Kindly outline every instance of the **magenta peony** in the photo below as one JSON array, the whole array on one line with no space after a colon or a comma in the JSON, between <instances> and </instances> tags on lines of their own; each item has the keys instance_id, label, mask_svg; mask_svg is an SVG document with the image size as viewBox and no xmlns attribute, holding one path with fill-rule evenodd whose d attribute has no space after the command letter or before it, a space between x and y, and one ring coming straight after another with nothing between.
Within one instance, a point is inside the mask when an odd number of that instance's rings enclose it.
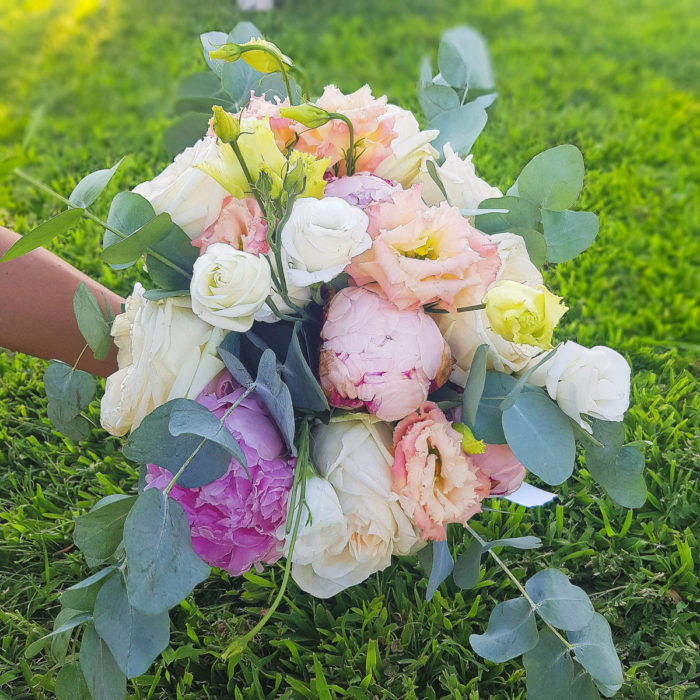
<instances>
[{"instance_id":1,"label":"magenta peony","mask_svg":"<svg viewBox=\"0 0 700 700\"><path fill-rule=\"evenodd\" d=\"M387 201L394 192L402 188L398 184L367 173L362 173L338 178L332 177L327 181L323 196L330 197L337 197L343 199L350 204L363 209L373 203Z\"/></svg>"},{"instance_id":2,"label":"magenta peony","mask_svg":"<svg viewBox=\"0 0 700 700\"><path fill-rule=\"evenodd\" d=\"M198 488L186 489L175 484L169 495L183 506L189 521L194 551L207 563L235 575L243 574L253 566L260 570L263 563L272 564L282 556L288 499L293 480L296 459L280 456L286 451L280 433L262 402L254 395L248 395L225 420L226 427L239 442L247 458L249 476L238 462L232 459L227 472L214 482ZM220 419L244 391L226 371L217 376L202 392L196 400ZM171 472L154 465L148 465L147 486L164 490L172 478Z\"/></svg>"},{"instance_id":3,"label":"magenta peony","mask_svg":"<svg viewBox=\"0 0 700 700\"><path fill-rule=\"evenodd\" d=\"M394 437L393 490L398 494L402 506L413 522L421 531L422 538L438 541L446 539L446 523L466 523L472 516L481 511L481 502L489 493L489 479L479 469L473 459L473 455L467 455L461 448L462 438L435 403L426 402L420 406L419 411L404 418L395 428Z\"/></svg>"},{"instance_id":4,"label":"magenta peony","mask_svg":"<svg viewBox=\"0 0 700 700\"><path fill-rule=\"evenodd\" d=\"M352 287L342 290L334 296L327 308L326 319L323 327L319 369L321 385L332 406L355 409L363 407L383 420L399 420L418 408L430 392L442 385L449 374L452 360L449 349L431 318L421 310L399 310L383 296L369 289Z\"/></svg>"}]
</instances>

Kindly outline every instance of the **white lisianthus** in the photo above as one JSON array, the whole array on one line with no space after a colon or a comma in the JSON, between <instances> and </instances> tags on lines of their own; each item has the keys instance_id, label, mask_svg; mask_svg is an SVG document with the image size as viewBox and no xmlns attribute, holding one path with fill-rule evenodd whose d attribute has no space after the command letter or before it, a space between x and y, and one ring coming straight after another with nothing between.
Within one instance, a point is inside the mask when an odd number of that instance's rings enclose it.
<instances>
[{"instance_id":1,"label":"white lisianthus","mask_svg":"<svg viewBox=\"0 0 700 700\"><path fill-rule=\"evenodd\" d=\"M125 311L115 318L111 332L118 350L118 370L107 379L101 405L100 417L103 428L113 435L122 435L138 426L145 416L159 406L174 398L195 398L207 384L224 366L217 354L217 348L224 338L224 332L202 321L192 312L188 296L171 297L158 301L145 300L143 286L137 283L132 294L125 302Z\"/></svg>"},{"instance_id":2,"label":"white lisianthus","mask_svg":"<svg viewBox=\"0 0 700 700\"><path fill-rule=\"evenodd\" d=\"M437 172L443 184L452 205L462 209L476 209L483 200L502 196L501 190L490 185L476 175L471 153L463 160L456 154L448 142L443 148L445 159L442 165L435 163ZM445 201L445 197L428 172L427 165L424 161L421 167L421 171L417 181L423 184L422 195L424 202L430 206L435 206Z\"/></svg>"},{"instance_id":3,"label":"white lisianthus","mask_svg":"<svg viewBox=\"0 0 700 700\"><path fill-rule=\"evenodd\" d=\"M225 243L213 243L194 263L191 285L192 309L201 319L214 326L240 332L248 331L253 323L255 313L260 310L271 290L271 274L270 267L265 257L239 250Z\"/></svg>"},{"instance_id":4,"label":"white lisianthus","mask_svg":"<svg viewBox=\"0 0 700 700\"><path fill-rule=\"evenodd\" d=\"M333 487L344 518L345 530L342 538L332 538L323 542L310 563L298 562L293 552L292 576L301 588L316 597L327 598L363 581L373 573L385 569L390 563L392 554L405 555L414 553L425 544L421 539L398 502L398 497L392 490L391 466L393 462L391 426L363 414L355 414L314 428L311 439L311 460L321 474ZM310 504L313 513L314 505Z\"/></svg>"},{"instance_id":5,"label":"white lisianthus","mask_svg":"<svg viewBox=\"0 0 700 700\"><path fill-rule=\"evenodd\" d=\"M431 130L421 131L414 115L409 111L388 103L386 112L380 119L394 118L393 130L397 135L392 141L390 146L393 153L380 163L373 174L385 179L398 182L406 189L418 179L422 161L429 157L437 159L438 153L429 143L439 135L439 130Z\"/></svg>"},{"instance_id":6,"label":"white lisianthus","mask_svg":"<svg viewBox=\"0 0 700 700\"><path fill-rule=\"evenodd\" d=\"M488 344L487 368L507 373L520 371L535 357L541 353L540 347L510 342L490 330L490 324L484 310L480 310L449 314L431 314L449 345L455 360L450 379L463 387L476 350L482 344ZM503 233L490 236L498 245L498 253L502 263L494 284L501 280L510 280L520 282L535 287L543 282L542 274L530 261L523 237L510 233ZM473 299L460 300L459 295L456 300L456 306L467 306L475 303Z\"/></svg>"},{"instance_id":7,"label":"white lisianthus","mask_svg":"<svg viewBox=\"0 0 700 700\"><path fill-rule=\"evenodd\" d=\"M587 348L572 341L565 341L550 359L532 373L528 382L538 386L545 386L550 396L564 412L588 432L593 432L582 416L586 415L606 421L622 421L625 413L629 406L631 369L622 355L608 347L602 346Z\"/></svg>"},{"instance_id":8,"label":"white lisianthus","mask_svg":"<svg viewBox=\"0 0 700 700\"><path fill-rule=\"evenodd\" d=\"M211 177L195 166L215 156L217 149L217 138L207 136L175 157L174 162L152 180L139 184L133 191L149 201L157 214L168 212L174 223L181 227L192 240L202 234L219 216L224 200L229 193Z\"/></svg>"},{"instance_id":9,"label":"white lisianthus","mask_svg":"<svg viewBox=\"0 0 700 700\"><path fill-rule=\"evenodd\" d=\"M328 282L343 271L352 258L370 248L372 241L367 231L369 222L367 215L360 209L337 197L327 197L322 199L302 198L294 202L290 217L282 229L281 240L286 277L296 287L306 287L319 282Z\"/></svg>"}]
</instances>

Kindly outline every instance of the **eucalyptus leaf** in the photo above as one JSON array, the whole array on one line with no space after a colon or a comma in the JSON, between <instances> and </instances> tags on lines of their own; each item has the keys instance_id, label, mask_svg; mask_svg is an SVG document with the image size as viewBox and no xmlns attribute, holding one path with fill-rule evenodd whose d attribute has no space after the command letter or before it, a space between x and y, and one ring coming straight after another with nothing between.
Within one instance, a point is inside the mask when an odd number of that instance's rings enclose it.
<instances>
[{"instance_id":1,"label":"eucalyptus leaf","mask_svg":"<svg viewBox=\"0 0 700 700\"><path fill-rule=\"evenodd\" d=\"M594 613L594 609L588 596L580 587L571 584L567 576L556 569L544 569L533 576L524 584L529 597L538 605L537 612L548 623L560 629L569 630L576 630L585 627L591 620Z\"/></svg>"},{"instance_id":2,"label":"eucalyptus leaf","mask_svg":"<svg viewBox=\"0 0 700 700\"><path fill-rule=\"evenodd\" d=\"M88 688L81 669L79 663L75 662L71 662L63 666L59 671L56 678L55 691L57 700L81 700L88 697Z\"/></svg>"},{"instance_id":3,"label":"eucalyptus leaf","mask_svg":"<svg viewBox=\"0 0 700 700\"><path fill-rule=\"evenodd\" d=\"M204 58L207 64L216 75L220 77L222 68L225 63L222 59L212 59L208 54L228 42L228 36L225 32L215 31L210 31L200 35L200 40L202 44Z\"/></svg>"},{"instance_id":4,"label":"eucalyptus leaf","mask_svg":"<svg viewBox=\"0 0 700 700\"><path fill-rule=\"evenodd\" d=\"M542 233L532 228L518 227L512 227L511 233L518 235L523 238L527 250L528 256L535 267L542 267L547 260L547 244Z\"/></svg>"},{"instance_id":5,"label":"eucalyptus leaf","mask_svg":"<svg viewBox=\"0 0 700 700\"><path fill-rule=\"evenodd\" d=\"M112 342L110 333L111 325L97 299L84 282L80 281L73 298L73 308L78 327L86 342L89 346L97 360L103 360L109 352Z\"/></svg>"},{"instance_id":6,"label":"eucalyptus leaf","mask_svg":"<svg viewBox=\"0 0 700 700\"><path fill-rule=\"evenodd\" d=\"M150 202L140 195L134 192L120 192L113 198L107 218L107 224L112 228L127 236L133 233L155 217L155 212ZM105 229L103 239L103 252L123 239L108 229ZM115 269L123 269L135 263L139 256L135 256L131 261L111 266Z\"/></svg>"},{"instance_id":7,"label":"eucalyptus leaf","mask_svg":"<svg viewBox=\"0 0 700 700\"><path fill-rule=\"evenodd\" d=\"M226 336L221 344L217 349L219 355L228 370L237 382L243 386L249 386L253 384L254 380L239 357L240 349L240 339L239 334L232 332Z\"/></svg>"},{"instance_id":8,"label":"eucalyptus leaf","mask_svg":"<svg viewBox=\"0 0 700 700\"><path fill-rule=\"evenodd\" d=\"M417 90L419 102L426 119L430 120L444 112L458 109L460 105L459 97L453 88L447 86L437 85L431 82L425 83L419 82Z\"/></svg>"},{"instance_id":9,"label":"eucalyptus leaf","mask_svg":"<svg viewBox=\"0 0 700 700\"><path fill-rule=\"evenodd\" d=\"M24 654L26 658L31 658L41 651L46 645L51 638L69 632L76 627L92 619L92 614L81 611L70 610L66 609L59 614L62 618L52 632L31 643L26 649Z\"/></svg>"},{"instance_id":10,"label":"eucalyptus leaf","mask_svg":"<svg viewBox=\"0 0 700 700\"><path fill-rule=\"evenodd\" d=\"M69 196L69 200L75 207L88 208L96 200L108 184L112 177L125 158L121 158L115 165L108 169L98 170L87 175L80 181Z\"/></svg>"},{"instance_id":11,"label":"eucalyptus leaf","mask_svg":"<svg viewBox=\"0 0 700 700\"><path fill-rule=\"evenodd\" d=\"M163 212L149 221L122 240L104 249L102 256L106 263L113 265L119 265L128 263L141 257L150 248L165 236L170 230L172 223L169 214Z\"/></svg>"},{"instance_id":12,"label":"eucalyptus leaf","mask_svg":"<svg viewBox=\"0 0 700 700\"><path fill-rule=\"evenodd\" d=\"M482 657L493 662L503 662L516 657L534 648L538 642L538 633L533 610L525 597L521 597L500 603L495 607L490 616L487 629L484 634L479 635L475 634L470 635L469 640L473 650Z\"/></svg>"},{"instance_id":13,"label":"eucalyptus leaf","mask_svg":"<svg viewBox=\"0 0 700 700\"><path fill-rule=\"evenodd\" d=\"M464 157L469 153L474 143L486 124L488 118L485 109L480 105L472 102L454 109L442 112L433 117L428 124L428 129L436 129L440 132L431 144L441 153L445 144L449 143L455 152Z\"/></svg>"},{"instance_id":14,"label":"eucalyptus leaf","mask_svg":"<svg viewBox=\"0 0 700 700\"><path fill-rule=\"evenodd\" d=\"M517 459L530 471L550 485L556 485L562 483L572 475L576 449L572 427L566 416L550 398L541 392L525 391L518 396L514 405L503 412L502 417L503 430L508 444Z\"/></svg>"},{"instance_id":15,"label":"eucalyptus leaf","mask_svg":"<svg viewBox=\"0 0 700 700\"><path fill-rule=\"evenodd\" d=\"M546 362L551 359L557 350L558 346L550 351L541 355L536 363L523 372L518 378L514 385L500 405L501 410L505 411L514 405L527 383L527 381L534 372Z\"/></svg>"},{"instance_id":16,"label":"eucalyptus leaf","mask_svg":"<svg viewBox=\"0 0 700 700\"><path fill-rule=\"evenodd\" d=\"M210 113L213 104L219 104L225 109L233 107L222 89L220 77L208 71L191 74L185 77L179 82L175 107L175 111L180 113L187 112L197 112Z\"/></svg>"},{"instance_id":17,"label":"eucalyptus leaf","mask_svg":"<svg viewBox=\"0 0 700 700\"><path fill-rule=\"evenodd\" d=\"M256 394L261 398L277 425L289 449L295 454L294 439L295 426L293 405L289 389L280 377L277 370L275 353L270 349L266 349L260 359L256 381Z\"/></svg>"},{"instance_id":18,"label":"eucalyptus leaf","mask_svg":"<svg viewBox=\"0 0 700 700\"><path fill-rule=\"evenodd\" d=\"M178 296L190 296L190 289L173 290L151 289L143 293L143 297L149 300L155 301Z\"/></svg>"},{"instance_id":19,"label":"eucalyptus leaf","mask_svg":"<svg viewBox=\"0 0 700 700\"><path fill-rule=\"evenodd\" d=\"M599 223L598 218L594 213L585 211L552 211L545 208L542 212L542 221L548 261L555 263L563 262L572 259L585 250L594 242L599 230Z\"/></svg>"},{"instance_id":20,"label":"eucalyptus leaf","mask_svg":"<svg viewBox=\"0 0 700 700\"><path fill-rule=\"evenodd\" d=\"M544 628L539 633L539 639L536 646L523 654L523 663L526 673L527 700L578 700L571 696L571 688L574 681L573 662L569 653L564 645L550 629Z\"/></svg>"},{"instance_id":21,"label":"eucalyptus leaf","mask_svg":"<svg viewBox=\"0 0 700 700\"><path fill-rule=\"evenodd\" d=\"M305 357L298 337L304 332L301 323L297 322L294 326L289 347L282 371L282 375L290 393L293 405L298 409L316 412L327 411L329 407L327 399Z\"/></svg>"},{"instance_id":22,"label":"eucalyptus leaf","mask_svg":"<svg viewBox=\"0 0 700 700\"><path fill-rule=\"evenodd\" d=\"M476 227L481 231L489 234L507 232L512 232L513 227L532 228L540 221L541 216L539 207L535 203L519 197L509 196L489 198L479 202L479 210L507 209L507 213L485 213L475 216Z\"/></svg>"},{"instance_id":23,"label":"eucalyptus leaf","mask_svg":"<svg viewBox=\"0 0 700 700\"><path fill-rule=\"evenodd\" d=\"M75 619L78 619L81 613L87 613L92 617L92 609L84 610L81 608L72 608L64 606L59 612L54 620L54 634L50 639L51 643L51 655L60 663L64 662L70 645L70 641L73 631L78 625L66 629L66 623L72 624ZM55 631L61 629L65 630L57 633Z\"/></svg>"},{"instance_id":24,"label":"eucalyptus leaf","mask_svg":"<svg viewBox=\"0 0 700 700\"><path fill-rule=\"evenodd\" d=\"M74 534L74 542L84 555L93 559L103 561L113 555L122 540L124 523L128 514L136 500L135 496L116 495L118 497L105 503L103 498L89 512L76 519Z\"/></svg>"},{"instance_id":25,"label":"eucalyptus leaf","mask_svg":"<svg viewBox=\"0 0 700 700\"><path fill-rule=\"evenodd\" d=\"M586 465L592 475L604 488L613 501L626 508L639 508L646 502L647 496L646 484L643 476L644 464L644 454L634 446L626 446L621 447L614 465L602 465L594 460L587 459Z\"/></svg>"},{"instance_id":26,"label":"eucalyptus leaf","mask_svg":"<svg viewBox=\"0 0 700 700\"><path fill-rule=\"evenodd\" d=\"M610 687L595 681L581 665L574 661L574 680L571 687L570 700L600 700L599 688L601 693L607 697L613 696L619 688L617 686Z\"/></svg>"},{"instance_id":27,"label":"eucalyptus leaf","mask_svg":"<svg viewBox=\"0 0 700 700\"><path fill-rule=\"evenodd\" d=\"M96 389L94 378L86 372L73 369L65 363L53 359L49 364L44 374L44 386L48 401L47 408L47 414L53 426L69 438L78 441L84 439L90 433L90 423L79 413L88 406L94 397Z\"/></svg>"},{"instance_id":28,"label":"eucalyptus leaf","mask_svg":"<svg viewBox=\"0 0 700 700\"><path fill-rule=\"evenodd\" d=\"M83 208L71 208L60 213L41 224L15 242L0 259L0 263L12 260L48 243L57 236L71 229L79 221L83 212Z\"/></svg>"},{"instance_id":29,"label":"eucalyptus leaf","mask_svg":"<svg viewBox=\"0 0 700 700\"><path fill-rule=\"evenodd\" d=\"M440 585L450 574L454 567L454 562L447 543L444 539L443 541L434 541L432 547L432 564L427 586L426 595L426 600L430 601Z\"/></svg>"},{"instance_id":30,"label":"eucalyptus leaf","mask_svg":"<svg viewBox=\"0 0 700 700\"><path fill-rule=\"evenodd\" d=\"M573 645L573 651L577 660L594 679L610 689L619 689L624 681L621 665L615 649L609 624L602 615L595 612L588 625L579 630L567 632L568 641Z\"/></svg>"},{"instance_id":31,"label":"eucalyptus leaf","mask_svg":"<svg viewBox=\"0 0 700 700\"><path fill-rule=\"evenodd\" d=\"M474 587L478 581L481 561L481 556L483 552L481 544L473 538L468 547L457 559L454 565L453 575L453 579L456 585L462 589L470 589Z\"/></svg>"},{"instance_id":32,"label":"eucalyptus leaf","mask_svg":"<svg viewBox=\"0 0 700 700\"><path fill-rule=\"evenodd\" d=\"M205 135L208 127L208 123L211 116L211 110L205 112L195 111L189 111L182 114L177 121L165 130L163 134L163 142L166 149L171 156L175 156L194 144Z\"/></svg>"},{"instance_id":33,"label":"eucalyptus leaf","mask_svg":"<svg viewBox=\"0 0 700 700\"><path fill-rule=\"evenodd\" d=\"M61 595L61 604L65 608L92 612L98 592L106 578L114 574L117 569L115 565L110 565L82 581L64 590Z\"/></svg>"},{"instance_id":34,"label":"eucalyptus leaf","mask_svg":"<svg viewBox=\"0 0 700 700\"><path fill-rule=\"evenodd\" d=\"M473 433L476 438L484 441L488 444L505 444L506 440L502 425L502 412L499 405L516 383L516 379L501 372L489 371L487 373L473 428Z\"/></svg>"},{"instance_id":35,"label":"eucalyptus leaf","mask_svg":"<svg viewBox=\"0 0 700 700\"><path fill-rule=\"evenodd\" d=\"M97 596L94 615L95 630L108 646L121 671L129 678L136 677L146 672L150 665L167 646L169 639L169 619L167 610L151 616L137 610L130 604L124 583L121 576L113 576L101 588Z\"/></svg>"},{"instance_id":36,"label":"eucalyptus leaf","mask_svg":"<svg viewBox=\"0 0 700 700\"><path fill-rule=\"evenodd\" d=\"M156 285L166 290L176 290L189 289L194 263L199 255L197 247L193 246L189 237L180 227L171 222L169 230L158 240L151 247L146 257L146 265L149 276ZM164 263L151 253L156 253L161 257L166 259L171 265ZM179 269L173 269L173 264Z\"/></svg>"},{"instance_id":37,"label":"eucalyptus leaf","mask_svg":"<svg viewBox=\"0 0 700 700\"><path fill-rule=\"evenodd\" d=\"M472 430L474 430L480 402L484 391L487 372L486 372L488 353L489 348L488 344L483 344L478 346L474 354L469 371L462 396L462 422Z\"/></svg>"},{"instance_id":38,"label":"eucalyptus leaf","mask_svg":"<svg viewBox=\"0 0 700 700\"><path fill-rule=\"evenodd\" d=\"M485 552L495 547L505 546L512 547L517 549L526 550L542 547L542 542L540 538L532 536L524 536L522 537L498 539L490 541L483 545L482 551Z\"/></svg>"},{"instance_id":39,"label":"eucalyptus leaf","mask_svg":"<svg viewBox=\"0 0 700 700\"><path fill-rule=\"evenodd\" d=\"M425 161L426 168L429 175L440 191L446 201L451 204L449 196L439 175L435 161L429 158L428 157Z\"/></svg>"},{"instance_id":40,"label":"eucalyptus leaf","mask_svg":"<svg viewBox=\"0 0 700 700\"><path fill-rule=\"evenodd\" d=\"M127 582L127 593L132 606L151 616L166 611L183 600L194 588L208 576L210 568L193 552L187 515L181 505L156 489L148 489L139 495L124 525L124 546L126 551L129 576Z\"/></svg>"},{"instance_id":41,"label":"eucalyptus leaf","mask_svg":"<svg viewBox=\"0 0 700 700\"><path fill-rule=\"evenodd\" d=\"M469 89L476 88L491 90L495 84L487 43L481 34L469 26L457 26L444 32L441 39L439 57L443 54L443 61L439 63L439 69L445 80L456 87L461 87L466 81ZM459 65L460 61L466 68L466 79L459 84L463 74ZM447 47L451 47L453 51L446 51ZM455 56L455 52L459 55L459 61Z\"/></svg>"},{"instance_id":42,"label":"eucalyptus leaf","mask_svg":"<svg viewBox=\"0 0 700 700\"><path fill-rule=\"evenodd\" d=\"M89 624L82 637L79 658L82 672L90 693L92 700L124 700L126 696L126 676L121 672L108 647L96 632L94 625Z\"/></svg>"}]
</instances>

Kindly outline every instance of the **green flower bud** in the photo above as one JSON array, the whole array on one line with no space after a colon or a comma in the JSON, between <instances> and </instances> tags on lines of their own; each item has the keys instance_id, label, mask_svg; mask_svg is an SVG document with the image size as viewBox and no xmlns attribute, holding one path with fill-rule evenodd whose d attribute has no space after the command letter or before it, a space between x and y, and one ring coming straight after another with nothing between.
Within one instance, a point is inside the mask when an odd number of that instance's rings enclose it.
<instances>
[{"instance_id":1,"label":"green flower bud","mask_svg":"<svg viewBox=\"0 0 700 700\"><path fill-rule=\"evenodd\" d=\"M302 105L282 108L280 110L280 116L292 119L309 128L317 128L324 125L330 120L331 116L327 111L312 104L306 104Z\"/></svg>"},{"instance_id":2,"label":"green flower bud","mask_svg":"<svg viewBox=\"0 0 700 700\"><path fill-rule=\"evenodd\" d=\"M211 108L214 115L212 125L214 131L217 137L223 142L228 143L235 140L240 135L240 125L238 120L233 114L226 112L221 106L215 105Z\"/></svg>"},{"instance_id":3,"label":"green flower bud","mask_svg":"<svg viewBox=\"0 0 700 700\"><path fill-rule=\"evenodd\" d=\"M219 59L231 62L236 61L241 55L241 45L234 43L227 43L214 50L209 52L209 57L212 59Z\"/></svg>"}]
</instances>

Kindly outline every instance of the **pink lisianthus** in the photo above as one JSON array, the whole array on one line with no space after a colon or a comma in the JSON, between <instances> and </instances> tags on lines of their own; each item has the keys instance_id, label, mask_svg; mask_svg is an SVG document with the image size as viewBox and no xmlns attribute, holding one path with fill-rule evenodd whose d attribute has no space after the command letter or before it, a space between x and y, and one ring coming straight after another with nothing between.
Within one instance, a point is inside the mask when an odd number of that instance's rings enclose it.
<instances>
[{"instance_id":1,"label":"pink lisianthus","mask_svg":"<svg viewBox=\"0 0 700 700\"><path fill-rule=\"evenodd\" d=\"M439 541L446 539L446 523L464 523L481 510L481 502L489 493L489 479L479 469L473 459L473 455L467 455L461 448L462 436L456 431L436 404L431 402L424 402L418 411L404 418L395 428L394 437L393 489L399 496L401 504L414 523L421 531L421 538Z\"/></svg>"},{"instance_id":2,"label":"pink lisianthus","mask_svg":"<svg viewBox=\"0 0 700 700\"><path fill-rule=\"evenodd\" d=\"M365 408L385 421L399 420L418 408L430 392L443 384L449 374L452 362L450 353L435 323L420 309L401 311L380 294L368 289L353 287L343 289L334 296L328 306L322 333L319 370L321 385L332 406L347 408Z\"/></svg>"},{"instance_id":3,"label":"pink lisianthus","mask_svg":"<svg viewBox=\"0 0 700 700\"><path fill-rule=\"evenodd\" d=\"M278 430L263 403L253 395L248 395L225 420L226 427L238 441L246 457L249 473L233 458L226 473L215 481L198 488L187 489L175 484L169 495L183 506L189 521L194 551L205 562L235 575L245 573L253 565L260 571L262 563L272 564L282 556L289 493L293 482L295 459L282 457L285 447ZM226 371L217 376L202 392L196 400L220 419L244 391ZM171 472L149 463L146 479L147 486L164 490L172 478Z\"/></svg>"},{"instance_id":4,"label":"pink lisianthus","mask_svg":"<svg viewBox=\"0 0 700 700\"><path fill-rule=\"evenodd\" d=\"M373 245L369 250L353 259L346 271L359 286L376 283L390 300L400 309L411 309L435 302L442 308L452 311L456 309L455 298L467 292L479 303L488 286L495 279L500 263L496 244L472 227L457 209L444 203L437 207L429 207L422 202L420 186L392 194L390 200L370 205L366 211L370 219L369 232L373 239Z\"/></svg>"},{"instance_id":5,"label":"pink lisianthus","mask_svg":"<svg viewBox=\"0 0 700 700\"><path fill-rule=\"evenodd\" d=\"M224 201L221 211L217 219L199 236L192 241L192 245L200 248L200 255L205 253L209 245L216 243L226 243L237 249L256 254L266 254L269 250L269 245L267 239L267 225L257 201L251 196L241 200L229 195Z\"/></svg>"},{"instance_id":6,"label":"pink lisianthus","mask_svg":"<svg viewBox=\"0 0 700 700\"><path fill-rule=\"evenodd\" d=\"M387 112L387 97L374 98L368 84L348 95L344 95L337 87L329 84L315 104L319 107L329 112L341 113L349 118L353 125L355 142L359 156L356 161L356 171L373 172L383 160L393 154L390 145L395 135L393 129L394 119L390 117L382 118ZM344 155L349 148L349 128L342 120L334 119L315 129L308 129L299 123L293 127L300 136L295 149L312 154L317 158L331 158L330 167L339 164L338 175L346 175Z\"/></svg>"},{"instance_id":7,"label":"pink lisianthus","mask_svg":"<svg viewBox=\"0 0 700 700\"><path fill-rule=\"evenodd\" d=\"M526 469L517 459L507 444L486 444L484 453L470 455L483 474L490 478L490 495L509 495L518 489L521 485L525 476Z\"/></svg>"},{"instance_id":8,"label":"pink lisianthus","mask_svg":"<svg viewBox=\"0 0 700 700\"><path fill-rule=\"evenodd\" d=\"M352 176L332 177L328 179L323 195L341 198L350 204L364 209L373 203L387 201L395 191L401 190L400 185L367 173L360 173Z\"/></svg>"}]
</instances>

